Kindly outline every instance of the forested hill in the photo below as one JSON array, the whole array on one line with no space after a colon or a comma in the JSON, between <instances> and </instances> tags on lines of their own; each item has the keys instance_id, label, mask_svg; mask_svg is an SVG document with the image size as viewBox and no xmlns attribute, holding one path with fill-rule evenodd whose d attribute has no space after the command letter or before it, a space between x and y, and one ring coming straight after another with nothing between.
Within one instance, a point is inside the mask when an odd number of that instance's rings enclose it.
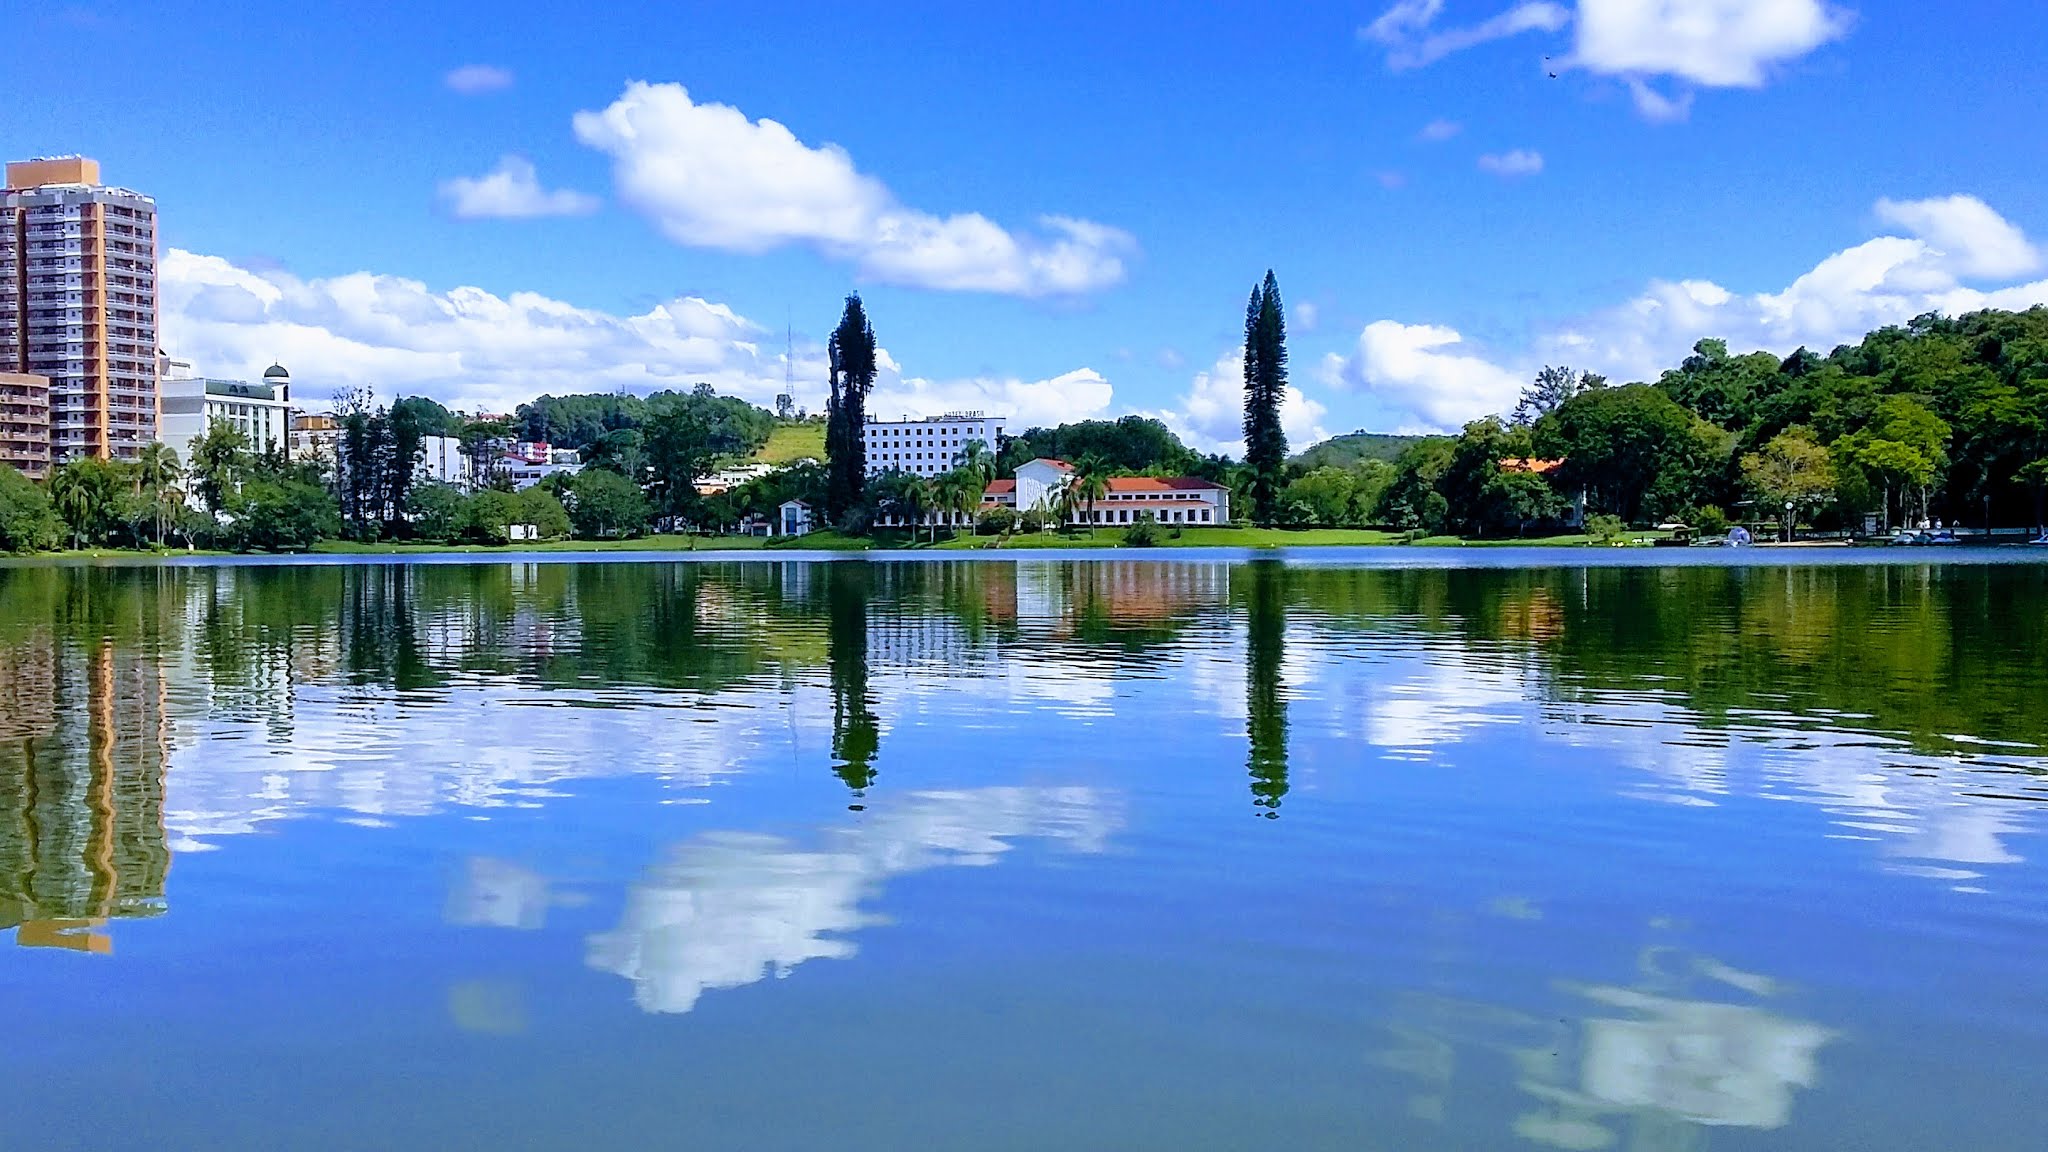
<instances>
[{"instance_id":1,"label":"forested hill","mask_svg":"<svg viewBox=\"0 0 2048 1152\"><path fill-rule=\"evenodd\" d=\"M1360 431L1326 440L1312 446L1294 457L1291 463L1306 471L1322 467L1348 468L1367 460L1394 461L1405 448L1427 437L1374 433Z\"/></svg>"}]
</instances>

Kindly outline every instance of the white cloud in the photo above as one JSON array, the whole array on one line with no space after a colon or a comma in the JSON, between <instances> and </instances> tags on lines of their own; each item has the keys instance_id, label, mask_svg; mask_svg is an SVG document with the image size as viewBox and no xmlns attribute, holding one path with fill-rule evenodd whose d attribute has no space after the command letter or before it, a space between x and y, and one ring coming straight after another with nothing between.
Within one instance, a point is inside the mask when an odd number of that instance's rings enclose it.
<instances>
[{"instance_id":1,"label":"white cloud","mask_svg":"<svg viewBox=\"0 0 2048 1152\"><path fill-rule=\"evenodd\" d=\"M809 146L776 120L754 120L728 105L695 102L681 85L634 82L607 109L576 114L574 128L581 142L612 157L618 195L679 244L755 253L793 243L808 244L830 258L851 261L870 280L935 289L1040 296L1084 293L1119 282L1135 242L1122 230L1068 216L1042 216L1037 234L1013 233L975 212L941 217L904 206L880 180L859 171L847 151L835 145Z\"/></svg>"},{"instance_id":2,"label":"white cloud","mask_svg":"<svg viewBox=\"0 0 2048 1152\"><path fill-rule=\"evenodd\" d=\"M1476 25L1430 32L1443 7L1442 0L1400 0L1360 32L1363 37L1388 46L1388 66L1398 71L1426 66L1454 53L1483 44L1533 31L1554 32L1566 26L1572 15L1560 4L1545 2L1526 2Z\"/></svg>"},{"instance_id":3,"label":"white cloud","mask_svg":"<svg viewBox=\"0 0 2048 1152\"><path fill-rule=\"evenodd\" d=\"M1354 356L1333 366L1335 376L1344 383L1369 390L1388 407L1411 414L1433 429L1452 429L1477 416L1510 410L1520 394L1522 376L1499 367L1480 356L1461 352L1463 337L1453 328L1381 320L1368 325L1361 333Z\"/></svg>"},{"instance_id":4,"label":"white cloud","mask_svg":"<svg viewBox=\"0 0 2048 1152\"><path fill-rule=\"evenodd\" d=\"M1878 218L1920 237L1953 261L1958 275L1981 278L2006 278L2027 274L2040 269L2043 259L2040 250L2028 241L2022 231L1974 196L1955 195L1945 198L1906 202L1883 199L1875 206Z\"/></svg>"},{"instance_id":5,"label":"white cloud","mask_svg":"<svg viewBox=\"0 0 2048 1152\"><path fill-rule=\"evenodd\" d=\"M1462 132L1463 127L1461 123L1444 119L1437 119L1426 125L1419 133L1419 139L1430 142L1442 142L1453 138Z\"/></svg>"},{"instance_id":6,"label":"white cloud","mask_svg":"<svg viewBox=\"0 0 2048 1152\"><path fill-rule=\"evenodd\" d=\"M1543 171L1544 160L1541 154L1533 150L1518 149L1498 154L1486 154L1478 157L1477 166L1483 171L1505 177L1519 177L1537 174Z\"/></svg>"},{"instance_id":7,"label":"white cloud","mask_svg":"<svg viewBox=\"0 0 2048 1152\"><path fill-rule=\"evenodd\" d=\"M1646 82L1660 76L1700 87L1762 88L1774 70L1846 35L1853 22L1848 12L1826 0L1581 0L1573 11L1558 3L1526 1L1476 25L1433 31L1443 8L1442 0L1400 0L1360 32L1364 38L1387 46L1389 67L1396 70L1424 67L1458 51L1529 32L1557 32L1576 20L1575 46L1565 65L1624 80L1641 115L1658 123L1684 119L1691 108L1691 91L1666 94Z\"/></svg>"},{"instance_id":8,"label":"white cloud","mask_svg":"<svg viewBox=\"0 0 2048 1152\"><path fill-rule=\"evenodd\" d=\"M1762 87L1773 66L1795 59L1847 33L1851 22L1847 14L1824 0L1579 0L1575 62L1597 73L1624 76L1672 76L1707 87Z\"/></svg>"},{"instance_id":9,"label":"white cloud","mask_svg":"<svg viewBox=\"0 0 2048 1152\"><path fill-rule=\"evenodd\" d=\"M1081 368L1047 380L1028 381L1012 378L976 378L948 381L934 381L884 372L866 406L875 415L936 416L950 411L979 410L1006 416L1011 431L1105 416L1109 412L1113 391L1109 381L1093 369Z\"/></svg>"},{"instance_id":10,"label":"white cloud","mask_svg":"<svg viewBox=\"0 0 2048 1152\"><path fill-rule=\"evenodd\" d=\"M473 64L453 69L444 76L444 84L451 90L466 95L473 95L510 88L514 82L514 74L509 70L489 65Z\"/></svg>"},{"instance_id":11,"label":"white cloud","mask_svg":"<svg viewBox=\"0 0 2048 1152\"><path fill-rule=\"evenodd\" d=\"M1300 301L1293 306L1292 326L1295 331L1304 333L1313 331L1317 328L1320 318L1320 309L1314 302Z\"/></svg>"},{"instance_id":12,"label":"white cloud","mask_svg":"<svg viewBox=\"0 0 2048 1152\"><path fill-rule=\"evenodd\" d=\"M1243 380L1243 353L1241 348L1224 353L1211 369L1197 372L1175 408L1145 413L1166 422L1189 446L1203 452L1243 456L1242 428L1244 395ZM1328 408L1290 384L1281 403L1281 422L1291 450L1297 450L1330 437L1320 423Z\"/></svg>"},{"instance_id":13,"label":"white cloud","mask_svg":"<svg viewBox=\"0 0 2048 1152\"><path fill-rule=\"evenodd\" d=\"M595 197L568 189L548 190L541 187L534 164L522 157L506 154L492 171L482 176L454 178L441 184L440 191L454 216L464 219L500 218L505 219L589 214L597 210L599 202Z\"/></svg>"},{"instance_id":14,"label":"white cloud","mask_svg":"<svg viewBox=\"0 0 2048 1152\"><path fill-rule=\"evenodd\" d=\"M416 281L365 272L305 281L283 272L254 272L218 258L170 248L160 264L164 344L213 375L253 377L275 360L297 372L299 400L316 406L332 389L371 384L383 395L421 393L461 408L506 411L541 392L646 391L711 383L719 392L766 404L785 387L785 365L779 340L726 305L691 296L674 299L625 317L523 292L504 297L469 286L439 293ZM1114 395L1109 380L1085 367L1045 380L993 377L941 381L906 375L885 348L871 408L929 414L968 408L1001 413L1018 422L1051 423L1107 414ZM821 408L826 368L821 347L798 346L794 371L800 404Z\"/></svg>"},{"instance_id":15,"label":"white cloud","mask_svg":"<svg viewBox=\"0 0 2048 1152\"><path fill-rule=\"evenodd\" d=\"M1333 382L1371 392L1396 420L1405 417L1424 427L1450 431L1470 419L1511 408L1523 382L1543 363L1567 363L1623 381L1654 379L1704 337L1723 338L1737 350L1762 349L1784 356L1802 345L1822 352L1860 340L1868 331L1933 311L1953 315L1986 308L2022 309L2048 302L2048 279L1979 289L1965 280L2002 280L2033 273L2043 266L2043 254L2018 228L1975 197L1956 196L1911 202L1881 201L1876 214L1909 234L1881 236L1830 255L1780 291L1741 294L1707 280L1655 280L1631 300L1548 330L1518 354L1496 358L1465 346L1458 332L1447 327L1382 320L1367 326L1353 354L1326 362L1322 373Z\"/></svg>"}]
</instances>

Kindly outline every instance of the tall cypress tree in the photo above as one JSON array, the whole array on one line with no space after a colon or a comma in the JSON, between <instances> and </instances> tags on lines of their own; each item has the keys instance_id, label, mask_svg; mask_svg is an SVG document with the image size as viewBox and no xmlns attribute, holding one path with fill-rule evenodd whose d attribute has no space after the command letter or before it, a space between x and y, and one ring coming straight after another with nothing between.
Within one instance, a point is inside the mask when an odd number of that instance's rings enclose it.
<instances>
[{"instance_id":1,"label":"tall cypress tree","mask_svg":"<svg viewBox=\"0 0 2048 1152\"><path fill-rule=\"evenodd\" d=\"M1250 493L1255 523L1271 524L1277 517L1288 445L1279 414L1287 383L1287 359L1284 314L1275 274L1269 269L1262 284L1254 288L1247 308L1244 347L1245 396L1243 422L1246 464L1251 473Z\"/></svg>"},{"instance_id":2,"label":"tall cypress tree","mask_svg":"<svg viewBox=\"0 0 2048 1152\"><path fill-rule=\"evenodd\" d=\"M828 465L825 515L832 524L842 523L844 516L861 502L865 480L865 401L873 387L876 371L876 340L858 293L847 296L843 316L829 343L830 385L827 413L826 450Z\"/></svg>"}]
</instances>

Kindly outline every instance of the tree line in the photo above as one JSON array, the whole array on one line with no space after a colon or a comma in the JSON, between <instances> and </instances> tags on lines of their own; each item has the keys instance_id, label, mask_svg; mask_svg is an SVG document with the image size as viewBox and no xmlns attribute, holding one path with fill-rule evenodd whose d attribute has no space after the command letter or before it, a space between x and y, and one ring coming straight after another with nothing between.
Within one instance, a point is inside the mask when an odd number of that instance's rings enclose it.
<instances>
[{"instance_id":1,"label":"tree line","mask_svg":"<svg viewBox=\"0 0 2048 1152\"><path fill-rule=\"evenodd\" d=\"M1615 385L1594 374L1553 366L1536 375L1513 412L1472 421L1456 437L1429 437L1406 445L1393 460L1298 469L1284 488L1278 521L1306 525L1382 525L1431 533L1512 534L1558 522L1570 505L1638 527L1673 520L1711 529L1737 520L1855 531L1872 518L1881 530L1935 523L2043 528L2048 482L2048 307L2021 312L1986 310L1954 318L1931 314L1879 329L1824 356L1802 347L1785 358L1761 351L1736 356L1721 339L1701 339L1687 358L1652 381Z\"/></svg>"}]
</instances>

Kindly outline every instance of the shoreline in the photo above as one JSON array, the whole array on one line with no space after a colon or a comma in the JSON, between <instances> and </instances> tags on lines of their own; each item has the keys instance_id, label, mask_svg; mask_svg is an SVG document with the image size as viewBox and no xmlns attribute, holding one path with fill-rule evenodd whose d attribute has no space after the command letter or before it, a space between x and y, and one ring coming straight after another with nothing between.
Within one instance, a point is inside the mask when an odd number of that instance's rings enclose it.
<instances>
[{"instance_id":1,"label":"shoreline","mask_svg":"<svg viewBox=\"0 0 2048 1152\"><path fill-rule=\"evenodd\" d=\"M304 553L154 553L113 550L0 558L0 570L40 567L119 568L262 567L378 565L677 563L760 563L862 561L875 563L1072 561L1169 562L1277 560L1290 563L1382 569L1742 567L1746 566L1996 564L2048 563L2048 549L2017 545L1905 546L1860 547L1831 542L1801 542L1734 548L1595 547L1588 544L1444 543L1401 544L1306 544L1273 546L1185 544L1142 547L1114 545L1013 548L844 548L756 547L728 548L470 546L466 547L394 546L321 549Z\"/></svg>"}]
</instances>

